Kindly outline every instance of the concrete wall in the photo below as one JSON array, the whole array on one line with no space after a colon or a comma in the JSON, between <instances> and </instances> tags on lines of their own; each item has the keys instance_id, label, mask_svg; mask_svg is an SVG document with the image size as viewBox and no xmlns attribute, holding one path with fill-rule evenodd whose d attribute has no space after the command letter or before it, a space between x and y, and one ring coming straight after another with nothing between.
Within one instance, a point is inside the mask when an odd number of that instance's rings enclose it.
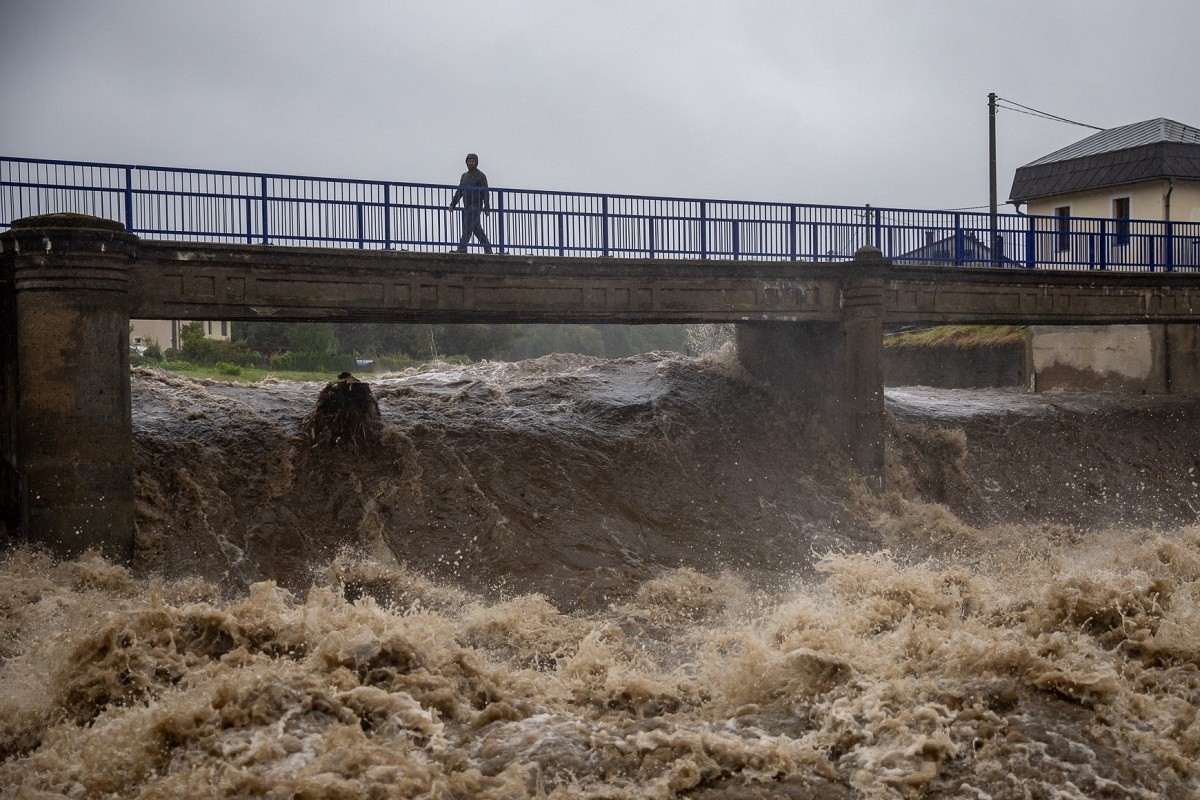
<instances>
[{"instance_id":1,"label":"concrete wall","mask_svg":"<svg viewBox=\"0 0 1200 800\"><path fill-rule=\"evenodd\" d=\"M0 262L0 547L7 539L16 537L24 515L18 463L17 341L15 284L12 271L4 264Z\"/></svg>"},{"instance_id":2,"label":"concrete wall","mask_svg":"<svg viewBox=\"0 0 1200 800\"><path fill-rule=\"evenodd\" d=\"M952 346L883 348L884 381L887 386L927 386L950 388L1027 387L1035 391L1082 389L1138 394L1200 394L1200 325L1032 326L1025 342L1002 346L962 349Z\"/></svg>"},{"instance_id":3,"label":"concrete wall","mask_svg":"<svg viewBox=\"0 0 1200 800\"><path fill-rule=\"evenodd\" d=\"M1093 389L1141 394L1146 393L1165 393L1188 394L1200 392L1200 333L1196 325L1153 325L1094 326L1035 326L1030 329L1029 344L1033 377L1032 386L1037 392L1052 389Z\"/></svg>"},{"instance_id":4,"label":"concrete wall","mask_svg":"<svg viewBox=\"0 0 1200 800\"><path fill-rule=\"evenodd\" d=\"M1028 385L1026 342L1005 345L962 348L953 345L927 346L885 347L883 353L884 382L888 386L925 386L953 388L1023 387Z\"/></svg>"}]
</instances>

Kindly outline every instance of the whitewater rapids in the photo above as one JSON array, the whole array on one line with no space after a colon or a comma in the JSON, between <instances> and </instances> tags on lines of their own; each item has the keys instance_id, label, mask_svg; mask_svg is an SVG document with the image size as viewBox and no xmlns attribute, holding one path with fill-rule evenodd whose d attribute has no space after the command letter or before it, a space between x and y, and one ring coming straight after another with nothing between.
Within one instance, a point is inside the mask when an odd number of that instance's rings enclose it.
<instances>
[{"instance_id":1,"label":"whitewater rapids","mask_svg":"<svg viewBox=\"0 0 1200 800\"><path fill-rule=\"evenodd\" d=\"M145 369L133 373L139 558L128 570L91 556L60 564L26 548L9 548L0 567L0 797L561 798L1196 798L1200 791L1200 537L1196 522L1200 403L1193 399L889 389L887 493L867 492L806 413L745 377L730 358L692 359L658 354L616 361L561 356L516 364L440 365L371 381L384 426L370 448L310 448L297 434L321 384L196 382Z\"/></svg>"}]
</instances>

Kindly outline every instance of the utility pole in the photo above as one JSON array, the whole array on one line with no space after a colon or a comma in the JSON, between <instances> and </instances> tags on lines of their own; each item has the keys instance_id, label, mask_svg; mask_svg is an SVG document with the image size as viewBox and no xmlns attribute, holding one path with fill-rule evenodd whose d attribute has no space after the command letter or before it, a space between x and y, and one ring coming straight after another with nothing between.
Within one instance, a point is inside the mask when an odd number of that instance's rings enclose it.
<instances>
[{"instance_id":1,"label":"utility pole","mask_svg":"<svg viewBox=\"0 0 1200 800\"><path fill-rule=\"evenodd\" d=\"M989 201L990 229L991 235L990 244L993 261L998 263L1000 259L998 225L997 173L996 126L997 95L993 92L988 94L989 120Z\"/></svg>"}]
</instances>

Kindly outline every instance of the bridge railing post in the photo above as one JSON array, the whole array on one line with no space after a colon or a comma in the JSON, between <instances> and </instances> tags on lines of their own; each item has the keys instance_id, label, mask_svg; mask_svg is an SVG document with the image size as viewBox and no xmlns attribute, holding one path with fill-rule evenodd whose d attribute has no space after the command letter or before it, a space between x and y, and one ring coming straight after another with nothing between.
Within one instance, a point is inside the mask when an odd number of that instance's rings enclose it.
<instances>
[{"instance_id":1,"label":"bridge railing post","mask_svg":"<svg viewBox=\"0 0 1200 800\"><path fill-rule=\"evenodd\" d=\"M962 267L965 263L965 235L962 224L962 214L957 212L953 214L954 236L954 264Z\"/></svg>"},{"instance_id":2,"label":"bridge railing post","mask_svg":"<svg viewBox=\"0 0 1200 800\"><path fill-rule=\"evenodd\" d=\"M700 203L699 219L700 223L700 259L708 259L707 238L707 229L708 225L707 212L708 202L703 200Z\"/></svg>"},{"instance_id":3,"label":"bridge railing post","mask_svg":"<svg viewBox=\"0 0 1200 800\"><path fill-rule=\"evenodd\" d=\"M797 222L798 210L795 205L791 205L789 209L789 250L790 260L794 262L798 257L798 237Z\"/></svg>"},{"instance_id":4,"label":"bridge railing post","mask_svg":"<svg viewBox=\"0 0 1200 800\"><path fill-rule=\"evenodd\" d=\"M502 254L506 253L507 246L505 194L503 190L497 190L497 229L498 251Z\"/></svg>"},{"instance_id":5,"label":"bridge railing post","mask_svg":"<svg viewBox=\"0 0 1200 800\"><path fill-rule=\"evenodd\" d=\"M1036 222L1034 216L1030 216L1026 218L1027 226L1025 236L1025 268L1034 270L1036 262Z\"/></svg>"},{"instance_id":6,"label":"bridge railing post","mask_svg":"<svg viewBox=\"0 0 1200 800\"><path fill-rule=\"evenodd\" d=\"M1175 261L1174 230L1174 223L1171 221L1165 221L1165 259L1164 257L1165 270L1169 272L1174 271Z\"/></svg>"},{"instance_id":7,"label":"bridge railing post","mask_svg":"<svg viewBox=\"0 0 1200 800\"><path fill-rule=\"evenodd\" d=\"M268 185L267 177L265 175L260 177L261 189L261 216L262 226L261 235L262 239L261 244L268 245L269 230Z\"/></svg>"},{"instance_id":8,"label":"bridge railing post","mask_svg":"<svg viewBox=\"0 0 1200 800\"><path fill-rule=\"evenodd\" d=\"M864 206L863 217L863 245L872 245L871 236L872 236L871 225L871 204L869 203Z\"/></svg>"},{"instance_id":9,"label":"bridge railing post","mask_svg":"<svg viewBox=\"0 0 1200 800\"><path fill-rule=\"evenodd\" d=\"M563 212L559 211L556 215L557 219L558 255L561 257L565 256L565 221Z\"/></svg>"},{"instance_id":10,"label":"bridge railing post","mask_svg":"<svg viewBox=\"0 0 1200 800\"><path fill-rule=\"evenodd\" d=\"M133 216L134 210L132 180L132 167L126 167L125 172L125 189L124 193L125 209L125 224L127 232L133 232L135 229Z\"/></svg>"},{"instance_id":11,"label":"bridge railing post","mask_svg":"<svg viewBox=\"0 0 1200 800\"><path fill-rule=\"evenodd\" d=\"M602 225L602 255L607 258L610 254L610 228L609 205L609 197L606 195L601 197Z\"/></svg>"},{"instance_id":12,"label":"bridge railing post","mask_svg":"<svg viewBox=\"0 0 1200 800\"><path fill-rule=\"evenodd\" d=\"M1107 269L1108 259L1108 250L1109 246L1106 220L1102 219L1099 222L1098 247L1098 254L1099 258L1098 269L1102 270Z\"/></svg>"},{"instance_id":13,"label":"bridge railing post","mask_svg":"<svg viewBox=\"0 0 1200 800\"><path fill-rule=\"evenodd\" d=\"M364 210L362 202L358 202L356 205L357 244L359 249L365 249L364 215Z\"/></svg>"},{"instance_id":14,"label":"bridge railing post","mask_svg":"<svg viewBox=\"0 0 1200 800\"><path fill-rule=\"evenodd\" d=\"M391 201L390 184L384 183L384 249L391 249L391 241L392 237L391 226Z\"/></svg>"},{"instance_id":15,"label":"bridge railing post","mask_svg":"<svg viewBox=\"0 0 1200 800\"><path fill-rule=\"evenodd\" d=\"M253 199L248 196L244 199L245 207L245 212L246 244L253 244Z\"/></svg>"}]
</instances>

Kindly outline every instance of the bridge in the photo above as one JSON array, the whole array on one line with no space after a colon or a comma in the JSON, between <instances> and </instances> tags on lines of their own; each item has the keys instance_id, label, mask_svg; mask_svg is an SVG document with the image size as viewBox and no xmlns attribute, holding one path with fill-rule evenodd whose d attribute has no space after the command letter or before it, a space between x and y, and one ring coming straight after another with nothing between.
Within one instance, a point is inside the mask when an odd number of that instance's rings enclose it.
<instances>
[{"instance_id":1,"label":"bridge","mask_svg":"<svg viewBox=\"0 0 1200 800\"><path fill-rule=\"evenodd\" d=\"M627 195L503 188L492 188L489 234L503 254L719 260L834 262L849 260L861 246L875 246L891 262L1063 270L1188 271L1200 269L1200 222L1048 216ZM444 252L457 245L459 221L445 210L457 186L89 162L0 157L0 233L18 218L63 212L80 213L118 221L141 239Z\"/></svg>"},{"instance_id":2,"label":"bridge","mask_svg":"<svg viewBox=\"0 0 1200 800\"><path fill-rule=\"evenodd\" d=\"M1041 221L1015 214L998 220L952 212L913 212L921 226L902 225L864 207L841 219L828 207L617 197L504 192L505 221L495 255L456 255L457 219L444 209L455 186L420 186L420 203L391 184L371 184L378 195L313 196L302 178L286 200L265 177L266 193L226 194L175 178L150 188L138 183L133 168L20 161L69 172L4 177L0 243L0 400L0 493L6 526L67 556L92 545L129 559L133 541L132 434L127 342L130 319L434 322L736 322L739 359L751 374L819 414L853 463L876 485L883 471L883 326L916 323L1104 324L1200 322L1200 272L1187 262L1189 224L1137 221L1127 229L1108 229L1109 220L1069 222L1067 249L1056 226L1044 244L1059 261L1040 260ZM804 242L851 244L855 251L813 255ZM115 171L120 185L104 186L71 170ZM1018 223L1024 246L1008 245ZM895 252L918 240L932 245ZM223 213L201 216L206 203Z\"/></svg>"}]
</instances>

